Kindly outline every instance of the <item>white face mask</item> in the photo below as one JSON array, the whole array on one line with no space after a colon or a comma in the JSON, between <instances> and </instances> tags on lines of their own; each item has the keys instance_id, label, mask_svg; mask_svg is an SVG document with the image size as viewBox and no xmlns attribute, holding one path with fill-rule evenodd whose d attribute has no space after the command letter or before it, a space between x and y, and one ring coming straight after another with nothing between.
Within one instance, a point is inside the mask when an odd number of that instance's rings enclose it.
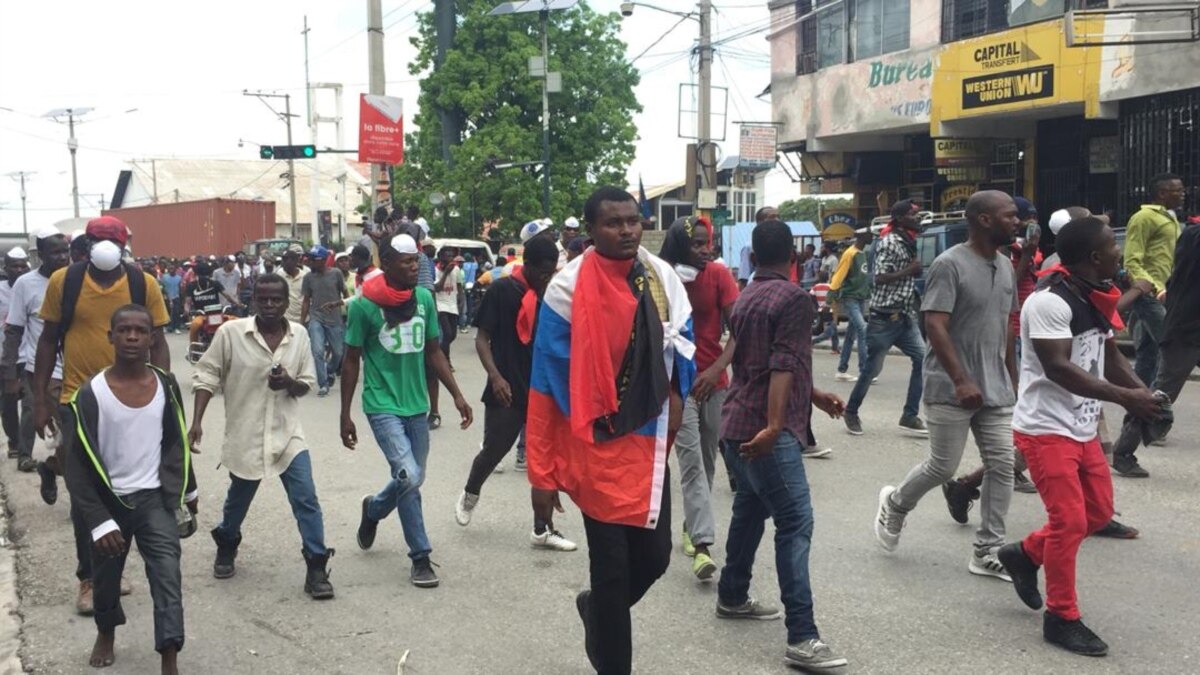
<instances>
[{"instance_id":1,"label":"white face mask","mask_svg":"<svg viewBox=\"0 0 1200 675\"><path fill-rule=\"evenodd\" d=\"M697 268L687 265L679 264L674 267L677 274L684 283L690 283L696 280L700 272Z\"/></svg>"},{"instance_id":2,"label":"white face mask","mask_svg":"<svg viewBox=\"0 0 1200 675\"><path fill-rule=\"evenodd\" d=\"M90 262L98 269L102 271L110 271L116 268L120 264L122 256L122 251L120 247L112 241L105 240L93 244L90 250Z\"/></svg>"}]
</instances>

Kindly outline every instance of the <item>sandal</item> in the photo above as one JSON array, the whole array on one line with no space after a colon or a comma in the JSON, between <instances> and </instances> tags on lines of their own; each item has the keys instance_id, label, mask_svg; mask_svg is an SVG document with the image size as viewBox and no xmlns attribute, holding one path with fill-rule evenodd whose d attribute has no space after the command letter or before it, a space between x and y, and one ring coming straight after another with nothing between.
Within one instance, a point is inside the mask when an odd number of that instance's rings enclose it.
<instances>
[{"instance_id":1,"label":"sandal","mask_svg":"<svg viewBox=\"0 0 1200 675\"><path fill-rule=\"evenodd\" d=\"M429 414L429 429L434 430L440 428L441 424L441 418L439 414Z\"/></svg>"}]
</instances>

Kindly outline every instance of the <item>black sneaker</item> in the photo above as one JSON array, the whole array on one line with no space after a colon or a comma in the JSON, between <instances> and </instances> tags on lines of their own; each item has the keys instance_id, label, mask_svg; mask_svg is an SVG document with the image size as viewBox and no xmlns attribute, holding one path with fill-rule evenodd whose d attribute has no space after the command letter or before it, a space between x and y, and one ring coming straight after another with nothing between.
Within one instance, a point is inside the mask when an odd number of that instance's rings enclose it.
<instances>
[{"instance_id":1,"label":"black sneaker","mask_svg":"<svg viewBox=\"0 0 1200 675\"><path fill-rule=\"evenodd\" d=\"M1136 528L1123 524L1113 518L1104 526L1092 534L1095 536L1100 537L1120 539L1137 539L1140 533Z\"/></svg>"},{"instance_id":2,"label":"black sneaker","mask_svg":"<svg viewBox=\"0 0 1200 675\"><path fill-rule=\"evenodd\" d=\"M580 591L576 598L577 609L585 631L585 650L590 663L594 670L599 671L600 669L596 653L596 646L594 642L594 634L590 627L590 623L588 619L589 614L588 610L589 608L590 590Z\"/></svg>"},{"instance_id":3,"label":"black sneaker","mask_svg":"<svg viewBox=\"0 0 1200 675\"><path fill-rule=\"evenodd\" d=\"M1048 611L1044 613L1043 635L1045 640L1074 653L1087 656L1106 656L1108 648L1107 644L1102 640L1080 620L1069 621L1061 618Z\"/></svg>"},{"instance_id":4,"label":"black sneaker","mask_svg":"<svg viewBox=\"0 0 1200 675\"><path fill-rule=\"evenodd\" d=\"M220 536L218 529L214 528L210 533L217 546L217 551L214 562L213 571L214 577L218 579L227 579L233 577L236 573L235 561L237 554L237 550L241 540L240 533L234 541L227 541Z\"/></svg>"},{"instance_id":5,"label":"black sneaker","mask_svg":"<svg viewBox=\"0 0 1200 675\"><path fill-rule=\"evenodd\" d=\"M924 422L917 416L902 416L898 423L899 428L919 435L928 436L929 432Z\"/></svg>"},{"instance_id":6,"label":"black sneaker","mask_svg":"<svg viewBox=\"0 0 1200 675\"><path fill-rule=\"evenodd\" d=\"M38 462L36 470L41 481L40 492L40 496L46 504L51 505L56 503L58 494L57 481L57 477L53 470L43 462Z\"/></svg>"},{"instance_id":7,"label":"black sneaker","mask_svg":"<svg viewBox=\"0 0 1200 675\"><path fill-rule=\"evenodd\" d=\"M1148 478L1150 475L1148 471L1141 467L1135 458L1131 457L1114 457L1112 467L1117 474L1124 477L1133 478Z\"/></svg>"},{"instance_id":8,"label":"black sneaker","mask_svg":"<svg viewBox=\"0 0 1200 675\"><path fill-rule=\"evenodd\" d=\"M861 421L858 415L849 413L844 413L843 418L844 423L848 431L852 435L860 436L864 434Z\"/></svg>"},{"instance_id":9,"label":"black sneaker","mask_svg":"<svg viewBox=\"0 0 1200 675\"><path fill-rule=\"evenodd\" d=\"M19 472L29 473L34 472L37 468L38 462L30 457L19 458L18 465L17 464Z\"/></svg>"},{"instance_id":10,"label":"black sneaker","mask_svg":"<svg viewBox=\"0 0 1200 675\"><path fill-rule=\"evenodd\" d=\"M1018 471L1014 471L1014 491L1017 492L1027 494L1037 494L1037 489L1033 482L1022 472Z\"/></svg>"},{"instance_id":11,"label":"black sneaker","mask_svg":"<svg viewBox=\"0 0 1200 675\"><path fill-rule=\"evenodd\" d=\"M441 583L433 569L434 564L427 558L421 558L413 561L410 576L410 580L413 585L419 588L435 588Z\"/></svg>"},{"instance_id":12,"label":"black sneaker","mask_svg":"<svg viewBox=\"0 0 1200 675\"><path fill-rule=\"evenodd\" d=\"M1038 567L1028 556L1024 551L1021 542L1015 542L1004 545L998 550L997 555L1011 579L1019 598L1030 608L1035 610L1042 609L1043 601L1038 585Z\"/></svg>"},{"instance_id":13,"label":"black sneaker","mask_svg":"<svg viewBox=\"0 0 1200 675\"><path fill-rule=\"evenodd\" d=\"M356 537L358 545L362 550L369 550L373 545L376 536L378 521L372 520L368 515L368 505L373 496L369 494L364 496L361 501L361 515Z\"/></svg>"},{"instance_id":14,"label":"black sneaker","mask_svg":"<svg viewBox=\"0 0 1200 675\"><path fill-rule=\"evenodd\" d=\"M973 506L973 501L980 497L980 491L956 480L951 480L942 485L942 489L950 515L955 522L962 524L968 523L970 510Z\"/></svg>"}]
</instances>

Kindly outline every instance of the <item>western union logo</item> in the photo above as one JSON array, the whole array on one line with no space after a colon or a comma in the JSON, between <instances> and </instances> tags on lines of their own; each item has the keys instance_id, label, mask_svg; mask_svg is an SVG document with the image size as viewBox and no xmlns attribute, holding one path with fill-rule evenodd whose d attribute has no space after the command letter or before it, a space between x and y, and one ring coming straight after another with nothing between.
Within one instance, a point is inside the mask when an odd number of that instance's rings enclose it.
<instances>
[{"instance_id":1,"label":"western union logo","mask_svg":"<svg viewBox=\"0 0 1200 675\"><path fill-rule=\"evenodd\" d=\"M973 55L974 61L985 70L989 70L1042 60L1042 57L1032 50L1026 42L1006 41L980 47L974 50Z\"/></svg>"},{"instance_id":2,"label":"western union logo","mask_svg":"<svg viewBox=\"0 0 1200 675\"><path fill-rule=\"evenodd\" d=\"M1003 105L1011 103L1054 97L1054 67L1048 65L1023 70L1002 72L963 80L962 109L975 109Z\"/></svg>"}]
</instances>

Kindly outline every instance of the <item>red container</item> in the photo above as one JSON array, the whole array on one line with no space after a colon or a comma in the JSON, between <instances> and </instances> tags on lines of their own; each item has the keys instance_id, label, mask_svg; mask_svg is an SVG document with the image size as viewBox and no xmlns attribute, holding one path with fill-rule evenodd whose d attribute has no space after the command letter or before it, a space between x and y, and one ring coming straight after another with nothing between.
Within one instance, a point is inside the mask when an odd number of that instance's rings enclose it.
<instances>
[{"instance_id":1,"label":"red container","mask_svg":"<svg viewBox=\"0 0 1200 675\"><path fill-rule=\"evenodd\" d=\"M136 257L157 256L184 257L197 254L210 255L228 255L244 249L244 245L258 239L275 237L275 202L214 198L206 200L161 204L104 210L102 215L111 215L123 221L132 233L129 247Z\"/></svg>"}]
</instances>

